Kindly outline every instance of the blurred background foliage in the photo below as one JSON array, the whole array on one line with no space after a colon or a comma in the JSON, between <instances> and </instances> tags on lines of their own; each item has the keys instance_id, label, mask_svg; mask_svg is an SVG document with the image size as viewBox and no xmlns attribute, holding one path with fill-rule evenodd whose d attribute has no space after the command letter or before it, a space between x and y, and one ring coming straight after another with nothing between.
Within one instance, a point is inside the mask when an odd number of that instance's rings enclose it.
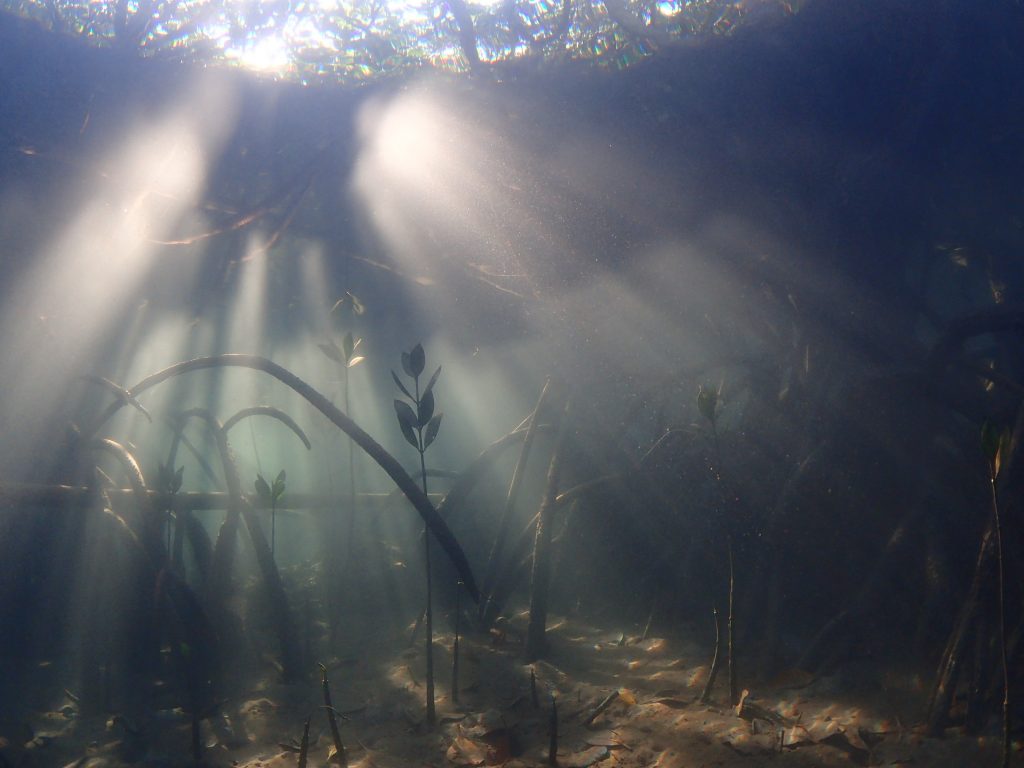
<instances>
[{"instance_id":1,"label":"blurred background foliage","mask_svg":"<svg viewBox=\"0 0 1024 768\"><path fill-rule=\"evenodd\" d=\"M0 8L31 20L52 31L80 37L95 45L132 51L143 57L207 63L225 62L302 82L359 82L421 68L460 72L538 65L550 61L587 61L611 68L622 68L692 38L731 34L742 26L772 22L796 13L805 0L460 0L109 0L2 0Z\"/></svg>"}]
</instances>

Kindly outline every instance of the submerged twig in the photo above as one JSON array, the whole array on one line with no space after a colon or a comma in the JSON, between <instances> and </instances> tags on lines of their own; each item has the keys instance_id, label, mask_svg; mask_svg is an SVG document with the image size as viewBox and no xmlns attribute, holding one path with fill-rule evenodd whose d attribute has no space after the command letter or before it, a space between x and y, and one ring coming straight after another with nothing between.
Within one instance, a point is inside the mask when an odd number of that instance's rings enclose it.
<instances>
[{"instance_id":1,"label":"submerged twig","mask_svg":"<svg viewBox=\"0 0 1024 768\"><path fill-rule=\"evenodd\" d=\"M610 694L598 704L594 711L583 721L583 726L588 726L592 724L595 719L599 716L621 695L618 689Z\"/></svg>"},{"instance_id":2,"label":"submerged twig","mask_svg":"<svg viewBox=\"0 0 1024 768\"><path fill-rule=\"evenodd\" d=\"M701 703L706 703L710 700L710 696L717 676L719 671L721 662L722 638L719 613L716 606L713 606L713 612L715 627L715 640L714 653L705 686L700 697Z\"/></svg>"},{"instance_id":3,"label":"submerged twig","mask_svg":"<svg viewBox=\"0 0 1024 768\"><path fill-rule=\"evenodd\" d=\"M564 407L558 432L548 471L545 493L537 517L531 586L530 615L525 646L526 661L534 661L544 653L551 560L552 517L555 509L555 502L560 476L563 449L568 431L572 401L570 396Z\"/></svg>"},{"instance_id":4,"label":"submerged twig","mask_svg":"<svg viewBox=\"0 0 1024 768\"><path fill-rule=\"evenodd\" d=\"M498 571L512 518L512 514L522 482L533 442L536 434L540 413L551 387L551 377L546 379L534 409L529 419L529 424L512 477L494 541L488 559L482 583L482 588L485 599L480 611L486 623L490 622L488 615L492 605L491 594Z\"/></svg>"},{"instance_id":5,"label":"submerged twig","mask_svg":"<svg viewBox=\"0 0 1024 768\"><path fill-rule=\"evenodd\" d=\"M653 604L650 613L642 633L640 640L645 642L648 638L649 634L655 611L655 607Z\"/></svg>"},{"instance_id":6,"label":"submerged twig","mask_svg":"<svg viewBox=\"0 0 1024 768\"><path fill-rule=\"evenodd\" d=\"M459 678L459 655L460 633L461 605L460 598L462 585L460 581L456 586L455 620L453 650L451 690L451 699L453 704L458 703Z\"/></svg>"},{"instance_id":7,"label":"submerged twig","mask_svg":"<svg viewBox=\"0 0 1024 768\"><path fill-rule=\"evenodd\" d=\"M309 733L311 717L307 717L304 724L304 728L298 760L298 768L306 768L307 764L307 760L309 739Z\"/></svg>"},{"instance_id":8,"label":"submerged twig","mask_svg":"<svg viewBox=\"0 0 1024 768\"><path fill-rule=\"evenodd\" d=\"M329 723L334 743L335 750L329 761L347 767L347 756L341 738L335 710L332 702L326 666L320 663L322 675L322 687L324 702L324 707L327 713Z\"/></svg>"},{"instance_id":9,"label":"submerged twig","mask_svg":"<svg viewBox=\"0 0 1024 768\"><path fill-rule=\"evenodd\" d=\"M557 766L558 736L558 719L556 698L552 694L551 701L552 706L549 723L550 735L548 761L548 766Z\"/></svg>"},{"instance_id":10,"label":"submerged twig","mask_svg":"<svg viewBox=\"0 0 1024 768\"><path fill-rule=\"evenodd\" d=\"M464 470L438 506L438 512L446 520L452 520L466 505L471 493L486 473L497 461L505 450L519 441L524 440L528 430L521 424L512 431L487 446ZM549 433L555 428L549 424L539 424L537 428L538 432Z\"/></svg>"}]
</instances>

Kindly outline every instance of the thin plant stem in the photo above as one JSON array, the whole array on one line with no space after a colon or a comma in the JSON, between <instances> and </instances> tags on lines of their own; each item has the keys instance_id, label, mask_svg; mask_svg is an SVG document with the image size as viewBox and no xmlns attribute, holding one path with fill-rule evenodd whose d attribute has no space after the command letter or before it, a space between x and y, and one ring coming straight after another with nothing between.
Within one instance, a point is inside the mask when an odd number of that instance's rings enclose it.
<instances>
[{"instance_id":1,"label":"thin plant stem","mask_svg":"<svg viewBox=\"0 0 1024 768\"><path fill-rule=\"evenodd\" d=\"M523 478L537 427L539 416L551 386L551 380L549 376L545 381L534 410L528 419L529 423L518 460L515 467L496 535L490 551L482 584L482 590L484 597L480 611L486 623L490 623L492 602L490 598L500 568L502 556L512 519L515 504Z\"/></svg>"},{"instance_id":2,"label":"thin plant stem","mask_svg":"<svg viewBox=\"0 0 1024 768\"><path fill-rule=\"evenodd\" d=\"M728 537L728 555L729 577L728 601L727 638L727 652L729 687L730 704L736 706L739 702L736 674L736 667L734 649L734 629L735 625L734 606L734 559L732 539L731 533Z\"/></svg>"},{"instance_id":3,"label":"thin plant stem","mask_svg":"<svg viewBox=\"0 0 1024 768\"><path fill-rule=\"evenodd\" d=\"M436 718L434 686L433 643L432 620L432 577L429 527L424 527L424 548L426 571L426 590L427 594L425 618L426 688L426 720L428 728L432 730L436 723ZM423 441L422 427L417 426L417 436L421 467L421 480L424 496L428 496L427 476L425 462L425 447ZM415 397L418 414L420 400L419 377L415 376Z\"/></svg>"},{"instance_id":4,"label":"thin plant stem","mask_svg":"<svg viewBox=\"0 0 1024 768\"><path fill-rule=\"evenodd\" d=\"M451 693L451 699L453 704L458 704L459 670L460 619L461 617L461 590L462 586L461 582L457 582L456 589L455 619L453 649Z\"/></svg>"},{"instance_id":5,"label":"thin plant stem","mask_svg":"<svg viewBox=\"0 0 1024 768\"><path fill-rule=\"evenodd\" d=\"M326 666L320 663L322 678L322 691L324 702L324 708L327 714L335 748L335 752L330 762L347 767L347 755L340 734L340 730L337 721L337 715L332 700Z\"/></svg>"},{"instance_id":6,"label":"thin plant stem","mask_svg":"<svg viewBox=\"0 0 1024 768\"><path fill-rule=\"evenodd\" d=\"M1003 694L1002 711L1003 717L1002 768L1009 768L1010 760L1010 680L1007 655L1007 638L1005 618L1005 604L1004 567L1002 533L996 474L994 470L990 472L990 487L995 524L998 585L998 606L1001 662L1003 678Z\"/></svg>"},{"instance_id":7,"label":"thin plant stem","mask_svg":"<svg viewBox=\"0 0 1024 768\"><path fill-rule=\"evenodd\" d=\"M727 626L727 636L726 641L729 690L729 700L731 705L736 705L738 701L738 689L736 675L734 636L735 619L734 610L735 579L732 522L725 508L725 494L722 490L722 478L721 474L722 460L719 437L716 423L712 419L711 423L716 465L715 476L719 489L719 497L723 501L722 510L726 515L726 529L728 569Z\"/></svg>"},{"instance_id":8,"label":"thin plant stem","mask_svg":"<svg viewBox=\"0 0 1024 768\"><path fill-rule=\"evenodd\" d=\"M721 631L720 620L717 606L713 606L713 613L715 628L715 649L705 686L699 699L701 703L708 703L720 668L721 651Z\"/></svg>"},{"instance_id":9,"label":"thin plant stem","mask_svg":"<svg viewBox=\"0 0 1024 768\"><path fill-rule=\"evenodd\" d=\"M347 443L349 505L348 506L349 518L346 563L347 567L351 568L352 564L353 543L355 524L355 506L356 498L354 464L354 452L352 439L348 436ZM343 370L345 414L350 412L349 370L347 364Z\"/></svg>"}]
</instances>

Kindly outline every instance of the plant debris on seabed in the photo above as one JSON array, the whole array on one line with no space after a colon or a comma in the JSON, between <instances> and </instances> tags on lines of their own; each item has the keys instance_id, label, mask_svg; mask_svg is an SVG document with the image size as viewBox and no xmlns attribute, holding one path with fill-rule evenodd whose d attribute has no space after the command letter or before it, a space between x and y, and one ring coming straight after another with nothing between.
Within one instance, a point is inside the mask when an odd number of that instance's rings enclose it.
<instances>
[{"instance_id":1,"label":"plant debris on seabed","mask_svg":"<svg viewBox=\"0 0 1024 768\"><path fill-rule=\"evenodd\" d=\"M524 665L516 630L526 631L526 613L511 618L506 641L496 644L491 637L463 636L460 705L452 707L450 691L438 688L438 728L427 730L420 704L423 682L416 673L424 650L401 633L388 636L370 621L355 622L349 652L326 663L335 687L333 708L341 723L349 767L549 765L550 697L557 699L559 716L556 764L565 768L584 768L589 765L672 768L772 764L797 766L892 765L962 766L979 764L979 739L949 733L942 741L925 737L921 725L905 721L891 703L903 692L910 701L919 683L867 665L817 679L796 669L745 689L738 706L698 702L707 672L705 650L678 638L648 637L592 627L576 619L554 618L548 632L549 660ZM66 692L64 705L52 712L40 713L30 723L0 723L0 766L115 768L126 765L275 767L343 765L337 758L316 675L305 682L286 684L262 681L244 696L221 704L219 715L201 722L203 757L199 763L180 757L189 753L190 717L179 709L158 711L146 722L129 722L125 717L80 717L73 692ZM450 660L453 636L439 635L435 651ZM1000 741L994 736L981 753L996 758ZM861 678L860 695L847 695L851 675ZM531 674L542 695L539 708L531 698ZM306 719L310 723L306 756L301 754Z\"/></svg>"}]
</instances>

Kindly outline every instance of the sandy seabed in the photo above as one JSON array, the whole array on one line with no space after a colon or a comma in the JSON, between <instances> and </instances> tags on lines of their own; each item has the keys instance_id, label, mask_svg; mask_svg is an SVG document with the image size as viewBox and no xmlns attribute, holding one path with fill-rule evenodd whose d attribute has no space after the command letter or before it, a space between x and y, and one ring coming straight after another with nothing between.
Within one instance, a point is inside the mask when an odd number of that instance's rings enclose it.
<instances>
[{"instance_id":1,"label":"sandy seabed","mask_svg":"<svg viewBox=\"0 0 1024 768\"><path fill-rule=\"evenodd\" d=\"M698 701L708 672L709 650L677 639L632 637L559 618L549 622L547 658L531 665L522 663L521 614L502 633L460 639L459 701L450 697L452 635L435 636L437 726L431 731L425 725L424 643L404 637L355 644L328 664L335 711L341 714L340 733L350 768L379 768L501 765L516 768L550 765L552 701L557 705L557 765L567 768L723 768L766 765L800 768L858 765L961 767L999 764L998 736L970 737L952 728L943 739L924 738L921 718L922 681L859 662L821 679L794 669L768 681L742 681L745 695L740 708L726 705L728 680L723 669L710 704ZM117 768L128 766L192 767L190 719L180 710L159 711L146 723L131 723L119 718L79 718L70 704L52 712L36 713L29 724L6 725L0 735L0 768ZM338 765L317 671L301 684L260 683L244 696L225 702L218 717L202 722L203 763L211 768L295 768L306 718L310 719L307 767ZM595 717L591 716L610 695L613 701Z\"/></svg>"}]
</instances>

